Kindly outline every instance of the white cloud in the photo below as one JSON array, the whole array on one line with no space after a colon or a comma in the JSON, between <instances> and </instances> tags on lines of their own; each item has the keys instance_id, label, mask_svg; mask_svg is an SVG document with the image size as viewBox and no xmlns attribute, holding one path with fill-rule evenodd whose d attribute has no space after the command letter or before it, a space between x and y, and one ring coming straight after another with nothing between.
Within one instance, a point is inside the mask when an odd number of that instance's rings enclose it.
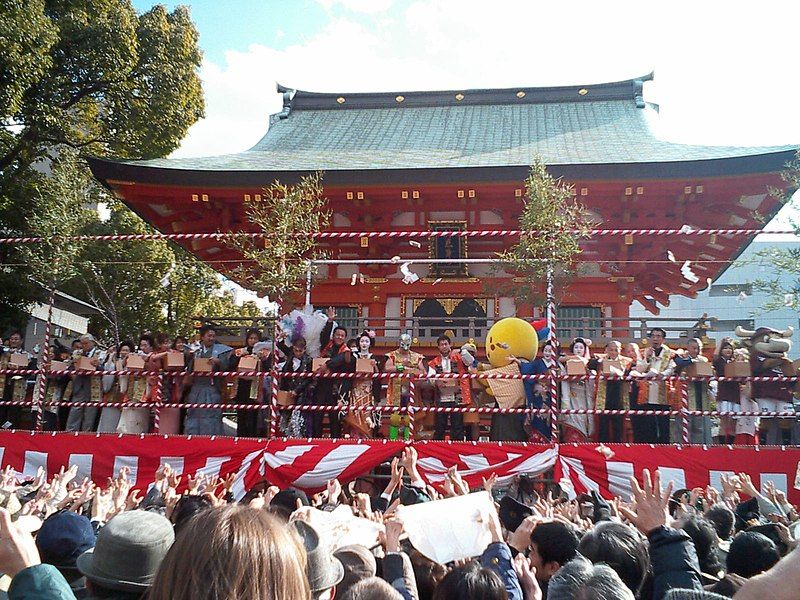
<instances>
[{"instance_id":1,"label":"white cloud","mask_svg":"<svg viewBox=\"0 0 800 600\"><path fill-rule=\"evenodd\" d=\"M224 65L206 61L202 69L208 116L193 127L176 156L211 155L242 151L257 142L267 129L268 115L281 109L281 97L275 93L274 82L312 91L398 91L575 84L619 80L656 70L656 81L645 86L646 98L660 103L663 134L680 142L712 144L761 145L800 142L800 122L795 113L800 83L792 64L795 34L793 24L800 20L800 3L785 3L780 6L709 2L676 2L665 5L638 1L550 3L519 1L493 3L463 0L419 0L408 5L396 21L375 14L370 27L345 17L333 17L323 30L308 39L280 50L253 43L246 52L227 52ZM391 0L319 0L327 8L338 6L355 12L386 11Z\"/></svg>"}]
</instances>

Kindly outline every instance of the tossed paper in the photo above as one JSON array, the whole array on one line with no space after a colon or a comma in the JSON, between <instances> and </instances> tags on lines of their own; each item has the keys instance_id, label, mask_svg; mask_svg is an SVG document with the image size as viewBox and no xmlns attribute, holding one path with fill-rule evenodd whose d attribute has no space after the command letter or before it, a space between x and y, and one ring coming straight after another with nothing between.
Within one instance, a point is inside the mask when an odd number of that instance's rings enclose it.
<instances>
[{"instance_id":1,"label":"tossed paper","mask_svg":"<svg viewBox=\"0 0 800 600\"><path fill-rule=\"evenodd\" d=\"M310 518L310 525L319 533L321 538L331 545L330 551L332 552L342 547L355 544L371 548L379 545L379 534L383 530L383 526L367 519L355 516L349 506L341 505L332 511L323 511L316 509L308 511Z\"/></svg>"},{"instance_id":2,"label":"tossed paper","mask_svg":"<svg viewBox=\"0 0 800 600\"><path fill-rule=\"evenodd\" d=\"M400 505L397 510L397 515L403 522L410 541L414 547L426 557L441 564L457 560L480 556L491 542L491 536L486 519L481 517L495 510L494 503L488 492L482 491L471 494L406 506Z\"/></svg>"}]
</instances>

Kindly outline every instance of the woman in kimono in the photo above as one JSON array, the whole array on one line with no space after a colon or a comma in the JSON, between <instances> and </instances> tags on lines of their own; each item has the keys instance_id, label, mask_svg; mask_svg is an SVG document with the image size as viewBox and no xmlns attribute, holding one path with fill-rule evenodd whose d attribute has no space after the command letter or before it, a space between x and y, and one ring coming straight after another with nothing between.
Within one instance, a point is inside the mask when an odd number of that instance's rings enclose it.
<instances>
[{"instance_id":1,"label":"woman in kimono","mask_svg":"<svg viewBox=\"0 0 800 600\"><path fill-rule=\"evenodd\" d=\"M380 387L380 380L371 378L361 378L355 377L351 394L352 406L359 410L348 412L344 420L345 431L353 438L371 438L376 425L376 420L374 414L366 409L375 405L379 399ZM372 369L372 373L379 372L377 358L371 351L373 333L364 331L358 338L355 353L356 359L366 360Z\"/></svg>"},{"instance_id":2,"label":"woman in kimono","mask_svg":"<svg viewBox=\"0 0 800 600\"><path fill-rule=\"evenodd\" d=\"M127 396L128 376L122 375L109 375L103 376L104 390L104 402L117 404L127 402ZM134 344L130 341L122 341L114 352L110 352L107 360L103 367L105 371L117 371L124 370L126 359L134 351ZM97 431L103 433L112 433L117 432L122 411L120 407L110 406L102 408Z\"/></svg>"},{"instance_id":3,"label":"woman in kimono","mask_svg":"<svg viewBox=\"0 0 800 600\"><path fill-rule=\"evenodd\" d=\"M224 377L204 376L194 375L191 390L187 397L187 404L201 404L218 407L217 408L188 408L184 426L184 434L191 435L222 435L224 432L222 420L222 410L219 406L222 401L222 386L226 383ZM216 343L216 331L212 325L205 325L200 328L201 347L193 353L191 371L197 359L210 359L212 371L228 371L232 348L225 345Z\"/></svg>"},{"instance_id":4,"label":"woman in kimono","mask_svg":"<svg viewBox=\"0 0 800 600\"><path fill-rule=\"evenodd\" d=\"M141 406L137 407L123 407L117 428L117 432L135 434L148 432L150 424L150 408ZM126 403L137 404L149 402L149 385L146 377L139 375L129 375L120 380L120 389L124 385L123 399ZM148 357L153 353L154 339L150 334L140 336L138 355L144 359L146 366ZM126 358L124 365L127 370L131 353Z\"/></svg>"},{"instance_id":5,"label":"woman in kimono","mask_svg":"<svg viewBox=\"0 0 800 600\"><path fill-rule=\"evenodd\" d=\"M561 381L561 410L585 410L594 408L594 379L574 381ZM562 441L569 443L591 441L595 432L594 422L596 417L592 414L562 414L560 418L562 429ZM582 338L576 337L572 342L569 348L572 356L562 356L559 360L562 375L567 375L566 360L577 358L587 364L591 358L588 342Z\"/></svg>"},{"instance_id":6,"label":"woman in kimono","mask_svg":"<svg viewBox=\"0 0 800 600\"><path fill-rule=\"evenodd\" d=\"M549 340L543 343L541 351L541 356L530 362L514 357L510 359L519 365L520 373L524 375L542 375L559 373L559 365L557 361L559 353L557 342ZM551 414L543 413L535 413L524 416L523 426L529 442L538 443L551 443ZM550 380L544 379L531 380L525 379L524 384L526 395L526 408L539 410L552 407Z\"/></svg>"}]
</instances>

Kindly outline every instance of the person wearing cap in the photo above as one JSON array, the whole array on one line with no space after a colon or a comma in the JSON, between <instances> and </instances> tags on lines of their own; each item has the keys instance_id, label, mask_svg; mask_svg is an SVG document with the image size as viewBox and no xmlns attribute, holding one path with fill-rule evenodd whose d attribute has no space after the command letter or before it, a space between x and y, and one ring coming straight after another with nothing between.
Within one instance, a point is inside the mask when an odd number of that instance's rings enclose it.
<instances>
[{"instance_id":1,"label":"person wearing cap","mask_svg":"<svg viewBox=\"0 0 800 600\"><path fill-rule=\"evenodd\" d=\"M339 559L331 552L329 547L324 543L319 534L312 526L303 521L298 520L291 523L299 535L307 554L306 572L312 595L313 600L332 600L335 596L336 588L344 578L345 570Z\"/></svg>"},{"instance_id":2,"label":"person wearing cap","mask_svg":"<svg viewBox=\"0 0 800 600\"><path fill-rule=\"evenodd\" d=\"M375 576L377 572L377 565L374 555L364 546L354 544L341 547L334 552L334 556L342 565L344 569L344 574L343 578L337 587L337 596L343 596L358 582Z\"/></svg>"},{"instance_id":3,"label":"person wearing cap","mask_svg":"<svg viewBox=\"0 0 800 600\"><path fill-rule=\"evenodd\" d=\"M151 512L134 510L117 515L100 530L95 547L77 557L77 568L86 578L88 591L94 598L140 599L149 589L162 562L175 538L172 525L165 517Z\"/></svg>"},{"instance_id":4,"label":"person wearing cap","mask_svg":"<svg viewBox=\"0 0 800 600\"><path fill-rule=\"evenodd\" d=\"M78 556L94 547L96 542L96 536L90 520L85 516L66 511L54 514L44 521L36 537L36 543L42 562L54 566L62 574L69 584L77 599L88 598L85 577L78 571L76 563Z\"/></svg>"}]
</instances>

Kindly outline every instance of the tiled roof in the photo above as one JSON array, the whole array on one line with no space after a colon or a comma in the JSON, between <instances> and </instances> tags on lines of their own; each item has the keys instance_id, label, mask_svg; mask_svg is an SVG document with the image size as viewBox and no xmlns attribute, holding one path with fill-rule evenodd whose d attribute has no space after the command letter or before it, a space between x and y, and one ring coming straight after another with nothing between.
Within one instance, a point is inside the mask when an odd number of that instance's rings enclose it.
<instances>
[{"instance_id":1,"label":"tiled roof","mask_svg":"<svg viewBox=\"0 0 800 600\"><path fill-rule=\"evenodd\" d=\"M741 157L794 150L798 146L755 147L703 146L674 143L661 138L656 134L657 108L642 100L642 85L651 76L600 85L494 90L360 94L319 94L278 87L285 95L284 111L271 117L268 133L251 149L241 153L209 157L124 161L138 166L191 171L271 171L421 169L528 166L537 155L548 165L573 165L663 163Z\"/></svg>"}]
</instances>

